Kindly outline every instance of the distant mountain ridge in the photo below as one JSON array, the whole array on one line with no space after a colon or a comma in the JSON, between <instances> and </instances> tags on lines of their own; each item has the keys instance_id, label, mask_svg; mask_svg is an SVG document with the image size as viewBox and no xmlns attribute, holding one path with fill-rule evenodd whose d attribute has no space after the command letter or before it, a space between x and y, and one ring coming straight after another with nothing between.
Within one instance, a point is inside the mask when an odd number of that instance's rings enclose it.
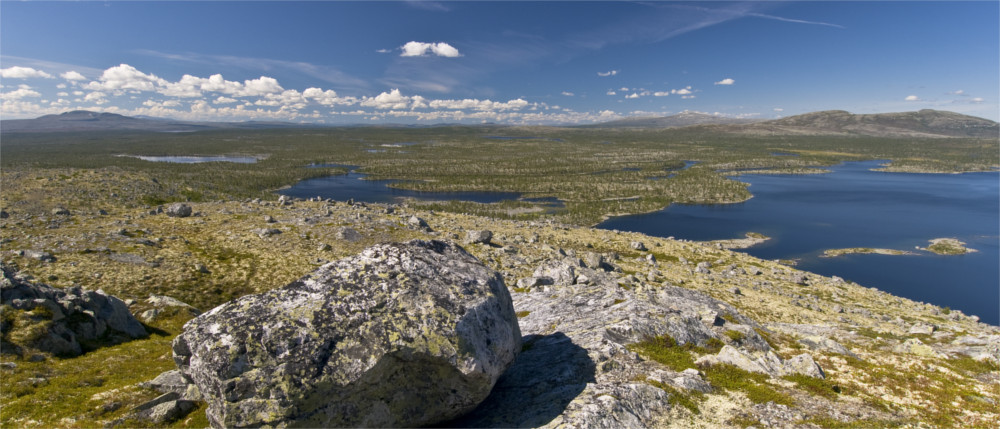
<instances>
[{"instance_id":1,"label":"distant mountain ridge","mask_svg":"<svg viewBox=\"0 0 1000 429\"><path fill-rule=\"evenodd\" d=\"M211 122L179 121L167 118L133 117L110 113L105 113L82 110L77 110L58 114L46 115L32 119L0 120L0 132L67 132L129 130L161 132L186 132L210 129L223 129L242 128L251 129L299 127L303 125L283 122L260 122L256 121L240 122Z\"/></svg>"},{"instance_id":2,"label":"distant mountain ridge","mask_svg":"<svg viewBox=\"0 0 1000 429\"><path fill-rule=\"evenodd\" d=\"M685 127L706 132L749 135L857 136L930 138L953 137L1000 138L1000 124L991 120L952 112L925 109L921 111L872 114L854 114L841 110L818 111L774 120L739 119L696 112L684 112L672 116L629 118L596 124L578 126L573 128L628 129L664 129ZM330 125L256 121L236 122L209 122L179 121L167 118L133 117L116 114L79 110L30 119L0 120L0 132L70 132L126 130L160 132L188 132L215 129L257 129L323 127ZM374 126L423 128L427 125L383 124Z\"/></svg>"},{"instance_id":3,"label":"distant mountain ridge","mask_svg":"<svg viewBox=\"0 0 1000 429\"><path fill-rule=\"evenodd\" d=\"M926 109L918 111L872 114L855 114L840 110L820 111L746 125L726 127L725 131L747 134L764 135L860 135L878 137L913 137L918 138L961 137L996 138L1000 135L1000 124L987 119L945 111Z\"/></svg>"},{"instance_id":4,"label":"distant mountain ridge","mask_svg":"<svg viewBox=\"0 0 1000 429\"><path fill-rule=\"evenodd\" d=\"M595 124L581 126L578 128L639 128L648 129L671 128L682 127L696 125L712 125L743 124L761 121L758 119L745 119L728 117L698 112L685 111L681 113L673 115L661 117L646 117L628 118Z\"/></svg>"}]
</instances>

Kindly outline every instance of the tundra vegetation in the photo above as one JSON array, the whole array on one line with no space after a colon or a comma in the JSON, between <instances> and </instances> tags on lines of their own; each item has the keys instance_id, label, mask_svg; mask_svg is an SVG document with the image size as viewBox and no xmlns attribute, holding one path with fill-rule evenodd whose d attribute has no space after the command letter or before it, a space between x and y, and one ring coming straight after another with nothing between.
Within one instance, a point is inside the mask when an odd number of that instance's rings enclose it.
<instances>
[{"instance_id":1,"label":"tundra vegetation","mask_svg":"<svg viewBox=\"0 0 1000 429\"><path fill-rule=\"evenodd\" d=\"M134 314L147 314L149 295L167 295L205 311L231 299L285 285L328 261L348 256L376 243L419 238L461 240L467 230L492 230L492 242L466 245L469 252L502 275L512 294L543 292L513 287L540 263L566 253L606 255L624 278L620 296L606 312L637 293L677 284L726 302L767 329L728 331L722 339L733 345L759 335L785 360L808 351L826 374L825 380L795 375L773 378L728 365L698 366L696 359L719 352L721 340L697 346L664 336L633 344L629 350L663 371L697 370L713 389L707 393L678 387L637 374L636 381L664 389L670 399L672 426L762 426L767 422L814 427L992 427L1000 417L1000 370L995 356L969 355L970 348L996 347L1000 331L958 311L916 302L841 280L814 275L715 246L586 227L610 215L656 210L673 203L726 203L752 197L745 185L726 176L740 168L799 172L853 159L887 159L895 167L948 171L982 171L997 167L997 141L988 139L906 139L798 136L728 137L697 130L642 130L471 127L369 128L213 131L178 134L115 132L67 134L5 134L0 162L1 195L0 258L36 281L58 287L101 289L126 301ZM139 384L174 366L169 345L191 313L166 310L143 320L150 337L118 344L92 344L81 357L63 358L31 350L30 337L53 316L40 310L24 311L4 306L0 388L0 427L96 427L124 418L135 407L160 394ZM316 163L358 164L373 179L405 179L395 185L419 190L512 191L527 197L557 197L566 207L551 209L526 200L493 204L406 202L394 205L315 201L279 202L274 190L307 178L343 173L344 169L304 167ZM247 155L261 158L257 163L170 164L114 156L119 155ZM183 418L166 424L171 427L207 427L203 405ZM185 200L195 211L189 218L160 214L160 205ZM411 215L425 220L429 229L408 223ZM354 230L361 238L348 240L344 228ZM485 136L534 137L526 139L492 139ZM516 309L523 320L537 315ZM693 270L705 262L709 274ZM682 170L687 160L700 162Z\"/></svg>"}]
</instances>

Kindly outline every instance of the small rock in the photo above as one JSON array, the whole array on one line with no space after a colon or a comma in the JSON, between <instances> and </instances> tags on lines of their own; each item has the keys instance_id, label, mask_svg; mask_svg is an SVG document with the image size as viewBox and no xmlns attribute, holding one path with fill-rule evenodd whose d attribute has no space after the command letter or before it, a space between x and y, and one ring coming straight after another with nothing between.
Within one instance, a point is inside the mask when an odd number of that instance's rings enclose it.
<instances>
[{"instance_id":1,"label":"small rock","mask_svg":"<svg viewBox=\"0 0 1000 429\"><path fill-rule=\"evenodd\" d=\"M362 240L363 236L359 232L352 228L346 227L342 227L337 230L335 236L337 239L352 242L356 242Z\"/></svg>"},{"instance_id":2,"label":"small rock","mask_svg":"<svg viewBox=\"0 0 1000 429\"><path fill-rule=\"evenodd\" d=\"M269 215L265 215L264 218L264 222L269 223L275 223L277 222L273 217Z\"/></svg>"},{"instance_id":3,"label":"small rock","mask_svg":"<svg viewBox=\"0 0 1000 429\"><path fill-rule=\"evenodd\" d=\"M282 233L282 231L278 229L272 228L262 228L253 231L261 238L264 238Z\"/></svg>"},{"instance_id":4,"label":"small rock","mask_svg":"<svg viewBox=\"0 0 1000 429\"><path fill-rule=\"evenodd\" d=\"M174 203L167 207L165 213L170 217L178 217L182 218L192 216L192 208L184 203Z\"/></svg>"},{"instance_id":5,"label":"small rock","mask_svg":"<svg viewBox=\"0 0 1000 429\"><path fill-rule=\"evenodd\" d=\"M45 262L55 262L56 258L52 254L48 252L32 250L24 250L24 256L30 258Z\"/></svg>"},{"instance_id":6,"label":"small rock","mask_svg":"<svg viewBox=\"0 0 1000 429\"><path fill-rule=\"evenodd\" d=\"M490 244L493 235L492 231L486 230L471 230L466 232L466 242L470 244L474 244L478 243L485 244Z\"/></svg>"},{"instance_id":7,"label":"small rock","mask_svg":"<svg viewBox=\"0 0 1000 429\"><path fill-rule=\"evenodd\" d=\"M926 335L930 335L934 333L937 328L935 325L924 323L916 323L909 329L908 333L911 335L919 335L921 334Z\"/></svg>"},{"instance_id":8,"label":"small rock","mask_svg":"<svg viewBox=\"0 0 1000 429\"><path fill-rule=\"evenodd\" d=\"M630 243L630 247L635 250L640 251L646 251L647 249L644 243L638 241L634 241Z\"/></svg>"},{"instance_id":9,"label":"small rock","mask_svg":"<svg viewBox=\"0 0 1000 429\"><path fill-rule=\"evenodd\" d=\"M332 250L332 246L326 243L324 243L319 246L318 246L317 250L323 252Z\"/></svg>"},{"instance_id":10,"label":"small rock","mask_svg":"<svg viewBox=\"0 0 1000 429\"><path fill-rule=\"evenodd\" d=\"M737 287L733 287L729 289L729 292L735 295L742 295L741 290Z\"/></svg>"},{"instance_id":11,"label":"small rock","mask_svg":"<svg viewBox=\"0 0 1000 429\"><path fill-rule=\"evenodd\" d=\"M407 219L408 224L414 227L421 228L427 228L428 226L425 220L414 215Z\"/></svg>"},{"instance_id":12,"label":"small rock","mask_svg":"<svg viewBox=\"0 0 1000 429\"><path fill-rule=\"evenodd\" d=\"M51 210L51 214L54 215L64 216L69 215L72 213L67 209L63 207L56 207Z\"/></svg>"}]
</instances>

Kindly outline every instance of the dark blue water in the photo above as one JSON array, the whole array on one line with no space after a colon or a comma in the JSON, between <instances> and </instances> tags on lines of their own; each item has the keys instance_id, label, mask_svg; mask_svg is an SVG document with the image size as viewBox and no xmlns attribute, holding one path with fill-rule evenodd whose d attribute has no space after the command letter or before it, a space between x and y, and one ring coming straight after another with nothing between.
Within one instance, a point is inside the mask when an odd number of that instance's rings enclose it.
<instances>
[{"instance_id":1,"label":"dark blue water","mask_svg":"<svg viewBox=\"0 0 1000 429\"><path fill-rule=\"evenodd\" d=\"M281 194L299 198L305 198L320 197L343 201L351 199L358 201L378 203L394 203L405 198L414 198L423 200L440 201L454 200L469 201L481 203L491 203L506 200L515 200L520 197L520 193L502 192L425 192L391 188L387 186L399 180L362 180L367 175L358 173L354 170L355 166L340 164L315 164L308 167L326 167L353 168L347 175L324 177L304 180L289 188L277 192Z\"/></svg>"},{"instance_id":2,"label":"dark blue water","mask_svg":"<svg viewBox=\"0 0 1000 429\"><path fill-rule=\"evenodd\" d=\"M995 325L1000 323L1000 175L996 172L953 175L873 172L881 161L848 162L832 168L833 173L812 175L744 175L738 179L750 183L754 198L743 203L726 205L674 205L655 213L614 218L600 224L599 228L642 232L651 235L697 240L711 240L741 237L747 232L760 232L773 238L769 241L744 252L765 259L799 259L797 268L825 275L836 275L868 287L875 287L903 297L949 307L980 316L982 321ZM926 247L931 238L955 237L979 252L963 255L939 255L923 252L916 256L848 255L832 258L819 258L825 248L871 247L912 250L917 246Z\"/></svg>"}]
</instances>

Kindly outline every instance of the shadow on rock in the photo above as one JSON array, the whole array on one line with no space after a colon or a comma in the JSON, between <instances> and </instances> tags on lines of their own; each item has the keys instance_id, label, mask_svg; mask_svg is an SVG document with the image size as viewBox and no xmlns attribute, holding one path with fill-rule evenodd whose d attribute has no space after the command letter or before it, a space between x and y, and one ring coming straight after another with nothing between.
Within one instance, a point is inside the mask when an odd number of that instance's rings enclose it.
<instances>
[{"instance_id":1,"label":"shadow on rock","mask_svg":"<svg viewBox=\"0 0 1000 429\"><path fill-rule=\"evenodd\" d=\"M508 427L513 428L536 427L545 425L563 413L569 403L583 391L587 384L595 382L595 365L584 349L574 344L571 339L561 332L544 336L528 335L523 338L524 349L513 364L499 379L488 398L469 414L443 425L447 427Z\"/></svg>"}]
</instances>

